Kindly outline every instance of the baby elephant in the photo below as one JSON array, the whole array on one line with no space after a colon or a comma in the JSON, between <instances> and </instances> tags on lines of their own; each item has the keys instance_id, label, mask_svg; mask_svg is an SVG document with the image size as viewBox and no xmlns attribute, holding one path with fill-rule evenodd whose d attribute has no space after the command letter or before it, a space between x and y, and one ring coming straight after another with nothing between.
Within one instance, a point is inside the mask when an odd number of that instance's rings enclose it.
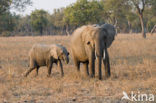
<instances>
[{"instance_id":1,"label":"baby elephant","mask_svg":"<svg viewBox=\"0 0 156 103\"><path fill-rule=\"evenodd\" d=\"M69 60L69 56L68 58L69 53L66 48L60 45L56 44L49 45L41 44L34 44L29 53L30 65L30 67L24 76L27 77L30 72L35 69L36 69L36 77L38 74L39 67L43 66L47 66L48 70L48 76L47 74L48 78L50 76L53 64L54 63L55 63L60 67L61 71L62 78L64 76L63 67L61 60L62 62L62 60L66 62L68 65Z\"/></svg>"}]
</instances>

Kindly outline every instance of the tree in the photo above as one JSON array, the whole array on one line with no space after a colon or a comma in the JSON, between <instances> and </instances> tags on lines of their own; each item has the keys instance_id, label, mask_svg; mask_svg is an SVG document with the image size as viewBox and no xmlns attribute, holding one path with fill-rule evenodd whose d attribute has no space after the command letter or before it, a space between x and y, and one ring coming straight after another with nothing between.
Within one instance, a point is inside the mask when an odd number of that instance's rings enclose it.
<instances>
[{"instance_id":1,"label":"tree","mask_svg":"<svg viewBox=\"0 0 156 103\"><path fill-rule=\"evenodd\" d=\"M122 32L127 31L127 28L129 32L136 31L134 32L139 32L141 27L142 33L144 38L146 37L146 33L147 29L144 27L147 26L151 29L154 25L155 20L154 15L155 10L156 6L156 0L101 0L104 4L104 9L106 13L105 13L107 17L106 22L113 24L115 24L116 27L120 29L118 30L124 30L119 32ZM142 25L140 26L138 26L139 23ZM138 17L137 16L139 16L139 20ZM151 12L150 14L148 13ZM149 25L144 25L147 24ZM139 22L137 21L141 21Z\"/></svg>"},{"instance_id":2,"label":"tree","mask_svg":"<svg viewBox=\"0 0 156 103\"><path fill-rule=\"evenodd\" d=\"M0 32L7 31L13 31L15 26L14 17L14 15L13 15L9 12L6 13L0 16L0 21L1 19L0 24Z\"/></svg>"},{"instance_id":3,"label":"tree","mask_svg":"<svg viewBox=\"0 0 156 103\"><path fill-rule=\"evenodd\" d=\"M59 8L61 9L54 9L54 12L51 16L51 20L50 20L54 27L53 28L53 33L58 32L60 33L58 34L65 34L65 30L69 29L68 28L64 21L64 8ZM66 32L67 35L70 33ZM59 32L60 31L62 32Z\"/></svg>"},{"instance_id":4,"label":"tree","mask_svg":"<svg viewBox=\"0 0 156 103\"><path fill-rule=\"evenodd\" d=\"M21 11L23 11L28 5L32 5L32 1L30 0L11 0L11 4L10 7L11 5L10 9L15 9Z\"/></svg>"},{"instance_id":5,"label":"tree","mask_svg":"<svg viewBox=\"0 0 156 103\"><path fill-rule=\"evenodd\" d=\"M145 39L146 37L146 30L144 18L143 13L144 15L145 7L148 7L151 3L153 0L130 0L128 1L130 5L135 7L136 11L136 13L137 13L139 17L142 30L142 35Z\"/></svg>"},{"instance_id":6,"label":"tree","mask_svg":"<svg viewBox=\"0 0 156 103\"><path fill-rule=\"evenodd\" d=\"M0 14L4 13L5 12L10 10L11 9L21 10L19 11L24 10L25 7L32 4L31 0L0 0Z\"/></svg>"},{"instance_id":7,"label":"tree","mask_svg":"<svg viewBox=\"0 0 156 103\"><path fill-rule=\"evenodd\" d=\"M145 7L146 2L145 1L147 0L132 0L133 5L136 7L137 11L137 13L139 16L140 21L142 30L142 34L145 39L146 37L146 33L145 28L146 30L144 22L143 14ZM141 5L142 5L142 8L138 6Z\"/></svg>"},{"instance_id":8,"label":"tree","mask_svg":"<svg viewBox=\"0 0 156 103\"><path fill-rule=\"evenodd\" d=\"M77 2L75 4L71 5L65 9L65 22L68 24L73 25L77 25L79 26L87 24L95 23L99 23L100 21L101 16L103 9L103 7L99 1L94 0L88 1L90 0L77 0Z\"/></svg>"},{"instance_id":9,"label":"tree","mask_svg":"<svg viewBox=\"0 0 156 103\"><path fill-rule=\"evenodd\" d=\"M105 19L106 22L112 24L121 31L122 29L122 32L128 31L126 30L127 28L127 15L128 15L130 11L130 7L126 2L126 0L102 0L103 5L104 9L104 13L105 15L103 16L107 17Z\"/></svg>"},{"instance_id":10,"label":"tree","mask_svg":"<svg viewBox=\"0 0 156 103\"><path fill-rule=\"evenodd\" d=\"M15 29L17 24L16 23L16 22L18 18L18 16L14 14L13 15L10 11L10 9L15 9L19 11L20 10L24 10L24 9L27 5L31 5L32 4L31 0L0 0L0 33L3 33L3 35L7 35L10 34L8 35L12 34L11 35L13 34L9 32L13 32Z\"/></svg>"},{"instance_id":11,"label":"tree","mask_svg":"<svg viewBox=\"0 0 156 103\"><path fill-rule=\"evenodd\" d=\"M11 0L0 0L0 15L4 12L8 10L11 3Z\"/></svg>"},{"instance_id":12,"label":"tree","mask_svg":"<svg viewBox=\"0 0 156 103\"><path fill-rule=\"evenodd\" d=\"M54 12L51 16L51 21L53 22L54 26L59 27L63 27L64 25L63 16L64 18L64 8L60 8L62 9L54 9Z\"/></svg>"},{"instance_id":13,"label":"tree","mask_svg":"<svg viewBox=\"0 0 156 103\"><path fill-rule=\"evenodd\" d=\"M48 21L47 17L48 13L46 11L42 10L36 10L32 12L31 15L31 24L34 29L35 30L40 32L40 35L44 34L43 33L43 31L46 27L48 23Z\"/></svg>"},{"instance_id":14,"label":"tree","mask_svg":"<svg viewBox=\"0 0 156 103\"><path fill-rule=\"evenodd\" d=\"M97 24L101 22L103 22L101 18L102 18L103 8L103 6L100 1L96 0L76 0L78 1L74 4L70 5L69 6L65 8L64 13L64 22L66 29L66 33L69 34L73 32L73 30L79 26L89 24Z\"/></svg>"},{"instance_id":15,"label":"tree","mask_svg":"<svg viewBox=\"0 0 156 103\"><path fill-rule=\"evenodd\" d=\"M32 28L30 20L30 16L26 15L28 16L18 18L17 21L18 25L17 23L15 31L18 32L15 34L20 35L32 35Z\"/></svg>"},{"instance_id":16,"label":"tree","mask_svg":"<svg viewBox=\"0 0 156 103\"><path fill-rule=\"evenodd\" d=\"M146 27L148 32L151 32L154 27L156 24L156 11L155 13L156 9L156 0L152 0L146 9L146 12L145 10L144 14L146 21Z\"/></svg>"},{"instance_id":17,"label":"tree","mask_svg":"<svg viewBox=\"0 0 156 103\"><path fill-rule=\"evenodd\" d=\"M0 24L0 34L2 34L3 36L7 36L11 35L9 36L13 35L13 33L11 34L10 32L14 31L16 27L17 23L17 19L20 17L16 16L18 15L12 14L10 12L6 12L0 15L0 21L1 19Z\"/></svg>"}]
</instances>

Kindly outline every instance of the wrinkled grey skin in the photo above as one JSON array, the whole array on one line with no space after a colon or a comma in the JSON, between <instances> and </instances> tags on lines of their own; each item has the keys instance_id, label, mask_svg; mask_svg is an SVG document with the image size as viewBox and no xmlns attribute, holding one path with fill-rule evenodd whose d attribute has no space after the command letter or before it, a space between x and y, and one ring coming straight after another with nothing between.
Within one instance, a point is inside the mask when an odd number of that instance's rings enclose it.
<instances>
[{"instance_id":1,"label":"wrinkled grey skin","mask_svg":"<svg viewBox=\"0 0 156 103\"><path fill-rule=\"evenodd\" d=\"M97 25L91 25L83 26L75 30L73 34L72 33L71 44L71 51L72 55L75 65L76 66L78 71L80 70L80 63L84 63L83 64L86 70L86 74L92 76L90 77L95 77L95 58L97 58L97 64L99 72L99 79L102 79L101 62L103 57L103 61L105 69L105 76L108 77L111 75L110 72L109 56L107 50L107 49L112 43L114 39L115 34L116 34L114 26L109 24L105 24L101 26ZM88 64L89 66L89 71L88 68Z\"/></svg>"},{"instance_id":2,"label":"wrinkled grey skin","mask_svg":"<svg viewBox=\"0 0 156 103\"><path fill-rule=\"evenodd\" d=\"M48 75L46 76L50 76L52 69L53 63L55 63L59 66L61 71L61 75L64 76L63 67L61 60L62 62L62 60L66 62L68 65L69 59L68 54L69 56L69 54L66 48L61 45L54 44L50 45L40 44L34 44L29 53L30 64L30 68L29 68L24 76L27 77L30 72L35 69L36 69L36 76L38 75L38 71L41 66L47 66L48 70Z\"/></svg>"}]
</instances>

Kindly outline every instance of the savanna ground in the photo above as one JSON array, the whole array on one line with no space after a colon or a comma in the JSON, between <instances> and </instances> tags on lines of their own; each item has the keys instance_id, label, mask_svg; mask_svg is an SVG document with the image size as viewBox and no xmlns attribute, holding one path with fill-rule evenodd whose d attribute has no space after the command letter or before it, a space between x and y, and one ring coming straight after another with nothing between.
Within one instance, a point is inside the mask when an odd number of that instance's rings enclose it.
<instances>
[{"instance_id":1,"label":"savanna ground","mask_svg":"<svg viewBox=\"0 0 156 103\"><path fill-rule=\"evenodd\" d=\"M110 57L111 70L112 76L108 79L98 80L97 69L96 70L96 78L90 78L86 77L82 65L81 68L81 73L79 74L75 68L71 59L68 65L64 64L64 68L65 76L61 79L60 70L55 65L53 69L51 77L49 79L47 76L47 71L46 67L40 68L38 77L34 77L35 71L31 72L29 76L26 78L23 77L23 73L28 69L28 52L32 45L36 43L43 43L47 44L56 43L60 43L64 45L69 49L70 36L54 36L32 37L0 37L0 103L71 103L73 102L78 103L82 102L83 103L128 103L131 101L121 100L123 95L122 92L125 91L130 95L131 91L138 93L139 90L140 93L153 94L156 96L156 35L148 35L147 39L143 39L140 34L136 35L137 34L128 35L118 34L116 38L111 47L108 49ZM103 79L104 77L104 68L103 71ZM154 103L156 103L156 97Z\"/></svg>"}]
</instances>

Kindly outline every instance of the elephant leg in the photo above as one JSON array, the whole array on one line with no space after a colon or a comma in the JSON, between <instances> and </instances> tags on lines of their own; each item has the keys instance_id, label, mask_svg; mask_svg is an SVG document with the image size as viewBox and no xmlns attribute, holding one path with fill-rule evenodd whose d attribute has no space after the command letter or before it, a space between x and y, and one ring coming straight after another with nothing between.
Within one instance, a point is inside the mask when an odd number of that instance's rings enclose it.
<instances>
[{"instance_id":1,"label":"elephant leg","mask_svg":"<svg viewBox=\"0 0 156 103\"><path fill-rule=\"evenodd\" d=\"M24 76L27 77L31 71L35 69L35 67L32 67L31 69L30 67Z\"/></svg>"},{"instance_id":2,"label":"elephant leg","mask_svg":"<svg viewBox=\"0 0 156 103\"><path fill-rule=\"evenodd\" d=\"M80 72L80 62L76 59L74 59L74 63L78 72Z\"/></svg>"},{"instance_id":3,"label":"elephant leg","mask_svg":"<svg viewBox=\"0 0 156 103\"><path fill-rule=\"evenodd\" d=\"M99 79L100 81L102 79L102 75L101 64L101 57L100 55L97 59L98 67Z\"/></svg>"},{"instance_id":4,"label":"elephant leg","mask_svg":"<svg viewBox=\"0 0 156 103\"><path fill-rule=\"evenodd\" d=\"M52 69L53 64L51 63L50 63L47 65L48 71L47 77L50 77Z\"/></svg>"},{"instance_id":5,"label":"elephant leg","mask_svg":"<svg viewBox=\"0 0 156 103\"><path fill-rule=\"evenodd\" d=\"M37 67L36 70L36 75L34 76L38 76L39 67Z\"/></svg>"},{"instance_id":6,"label":"elephant leg","mask_svg":"<svg viewBox=\"0 0 156 103\"><path fill-rule=\"evenodd\" d=\"M112 76L111 75L110 68L109 55L107 51L106 55L107 53L107 67L108 77Z\"/></svg>"},{"instance_id":7,"label":"elephant leg","mask_svg":"<svg viewBox=\"0 0 156 103\"><path fill-rule=\"evenodd\" d=\"M89 59L89 73L91 77L95 77L95 55L94 51L91 55L91 57Z\"/></svg>"},{"instance_id":8,"label":"elephant leg","mask_svg":"<svg viewBox=\"0 0 156 103\"><path fill-rule=\"evenodd\" d=\"M63 78L64 75L62 62L59 60L58 63L58 65L61 71L61 75Z\"/></svg>"},{"instance_id":9,"label":"elephant leg","mask_svg":"<svg viewBox=\"0 0 156 103\"><path fill-rule=\"evenodd\" d=\"M89 76L88 63L87 61L87 63L83 63L86 73L87 76Z\"/></svg>"},{"instance_id":10,"label":"elephant leg","mask_svg":"<svg viewBox=\"0 0 156 103\"><path fill-rule=\"evenodd\" d=\"M107 51L107 49L103 51L106 53L104 53L105 55L105 59L104 57L103 62L105 69L105 75L106 77L110 77L111 73L110 72L110 66L109 59L109 55Z\"/></svg>"}]
</instances>

